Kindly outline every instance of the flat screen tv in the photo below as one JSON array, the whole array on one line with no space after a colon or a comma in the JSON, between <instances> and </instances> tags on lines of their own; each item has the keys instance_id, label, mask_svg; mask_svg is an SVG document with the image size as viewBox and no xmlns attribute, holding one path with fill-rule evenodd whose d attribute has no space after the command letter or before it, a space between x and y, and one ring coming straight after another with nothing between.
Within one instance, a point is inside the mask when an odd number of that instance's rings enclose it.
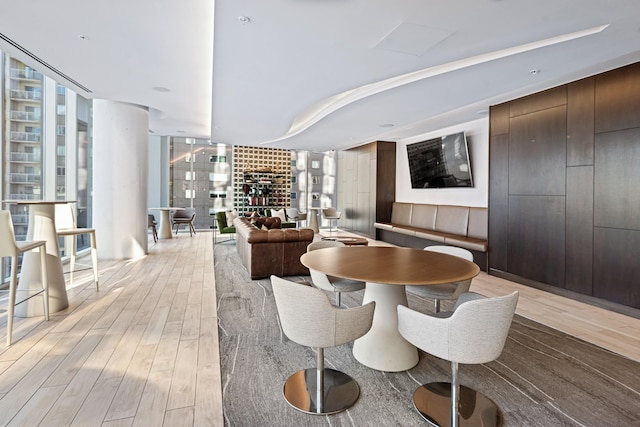
<instances>
[{"instance_id":1,"label":"flat screen tv","mask_svg":"<svg viewBox=\"0 0 640 427\"><path fill-rule=\"evenodd\" d=\"M454 134L409 144L407 146L407 151L411 184L414 189L430 188L473 187L473 183L466 139L464 132Z\"/></svg>"}]
</instances>

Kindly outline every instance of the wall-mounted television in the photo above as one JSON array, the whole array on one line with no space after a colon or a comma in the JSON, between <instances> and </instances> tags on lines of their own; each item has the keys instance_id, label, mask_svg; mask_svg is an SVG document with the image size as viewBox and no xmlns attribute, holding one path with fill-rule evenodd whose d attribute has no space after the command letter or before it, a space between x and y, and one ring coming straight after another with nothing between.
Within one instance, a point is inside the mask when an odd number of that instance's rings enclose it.
<instances>
[{"instance_id":1,"label":"wall-mounted television","mask_svg":"<svg viewBox=\"0 0 640 427\"><path fill-rule=\"evenodd\" d=\"M473 187L473 182L466 138L464 132L453 134L406 145L412 189L430 188Z\"/></svg>"}]
</instances>

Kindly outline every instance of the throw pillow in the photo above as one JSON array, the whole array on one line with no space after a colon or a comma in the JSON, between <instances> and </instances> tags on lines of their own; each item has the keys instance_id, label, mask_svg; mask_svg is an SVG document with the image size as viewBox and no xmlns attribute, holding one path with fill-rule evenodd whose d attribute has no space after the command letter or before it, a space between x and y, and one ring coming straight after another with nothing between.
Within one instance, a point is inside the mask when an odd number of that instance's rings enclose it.
<instances>
[{"instance_id":1,"label":"throw pillow","mask_svg":"<svg viewBox=\"0 0 640 427\"><path fill-rule=\"evenodd\" d=\"M283 209L279 209L281 210L272 210L271 212L271 216L280 218L281 222L283 223L287 222L285 210Z\"/></svg>"},{"instance_id":2,"label":"throw pillow","mask_svg":"<svg viewBox=\"0 0 640 427\"><path fill-rule=\"evenodd\" d=\"M226 218L227 226L233 226L233 221L238 215L236 211L234 210L232 211L226 211L225 214Z\"/></svg>"}]
</instances>

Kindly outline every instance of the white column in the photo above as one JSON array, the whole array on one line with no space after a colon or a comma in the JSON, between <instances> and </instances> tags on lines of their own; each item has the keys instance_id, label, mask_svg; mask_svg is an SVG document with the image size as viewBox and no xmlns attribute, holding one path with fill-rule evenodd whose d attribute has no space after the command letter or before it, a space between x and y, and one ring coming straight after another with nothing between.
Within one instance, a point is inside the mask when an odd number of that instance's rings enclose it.
<instances>
[{"instance_id":1,"label":"white column","mask_svg":"<svg viewBox=\"0 0 640 427\"><path fill-rule=\"evenodd\" d=\"M93 99L94 154L93 159L93 222L95 230L99 257L103 259L127 259L140 257L147 253L147 211L149 136L149 116L147 108L125 103Z\"/></svg>"}]
</instances>

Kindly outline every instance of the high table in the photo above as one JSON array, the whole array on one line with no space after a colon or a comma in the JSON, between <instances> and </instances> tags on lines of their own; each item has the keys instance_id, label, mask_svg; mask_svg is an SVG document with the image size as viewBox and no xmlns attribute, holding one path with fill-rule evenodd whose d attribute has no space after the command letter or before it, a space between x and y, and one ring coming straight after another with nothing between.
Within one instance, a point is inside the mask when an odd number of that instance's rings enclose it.
<instances>
[{"instance_id":1,"label":"high table","mask_svg":"<svg viewBox=\"0 0 640 427\"><path fill-rule=\"evenodd\" d=\"M314 233L319 233L318 216L320 210L321 212L321 208L313 207L309 207L308 210L307 216L308 222L307 227L313 229Z\"/></svg>"},{"instance_id":2,"label":"high table","mask_svg":"<svg viewBox=\"0 0 640 427\"><path fill-rule=\"evenodd\" d=\"M29 205L29 219L26 240L42 240L46 241L47 274L49 290L49 312L53 313L68 308L68 301L57 235L55 225L55 205L69 203L73 201L10 200L4 200L4 204ZM17 288L17 292L36 292L42 289L40 261L39 254L30 250L23 255L20 277ZM15 315L19 317L43 316L43 307L41 301L34 299L30 299L16 306Z\"/></svg>"},{"instance_id":3,"label":"high table","mask_svg":"<svg viewBox=\"0 0 640 427\"><path fill-rule=\"evenodd\" d=\"M160 223L158 231L158 237L162 239L170 239L173 237L172 234L171 222L170 213L172 211L182 210L185 208L169 207L161 207L157 208L150 208L150 210L159 210L161 215L160 219Z\"/></svg>"},{"instance_id":4,"label":"high table","mask_svg":"<svg viewBox=\"0 0 640 427\"><path fill-rule=\"evenodd\" d=\"M397 305L408 305L404 285L429 285L456 282L472 278L479 274L480 269L476 264L451 255L409 248L368 246L326 248L306 253L300 259L303 265L329 275L366 282L363 304L374 300L376 304L372 326L368 333L354 342L353 351L354 357L361 363L371 368L383 371L394 372L408 370L418 363L419 358L417 349L400 335L398 328Z\"/></svg>"}]
</instances>

